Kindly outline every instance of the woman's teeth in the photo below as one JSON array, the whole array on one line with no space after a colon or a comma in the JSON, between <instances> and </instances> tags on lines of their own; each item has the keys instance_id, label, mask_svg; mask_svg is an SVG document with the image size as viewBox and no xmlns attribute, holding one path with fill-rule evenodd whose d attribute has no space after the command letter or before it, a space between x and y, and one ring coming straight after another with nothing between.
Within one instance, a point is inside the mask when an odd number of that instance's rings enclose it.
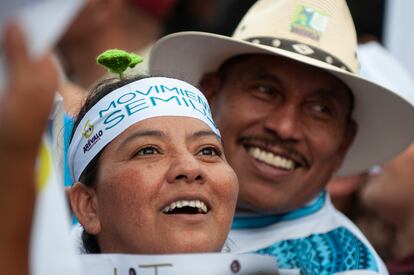
<instances>
[{"instance_id":1,"label":"woman's teeth","mask_svg":"<svg viewBox=\"0 0 414 275\"><path fill-rule=\"evenodd\" d=\"M275 155L273 153L266 151L259 149L261 148L255 147L250 147L248 151L250 155L254 158L267 164L275 167L280 168L287 170L292 170L295 168L295 164L292 160Z\"/></svg>"},{"instance_id":2,"label":"woman's teeth","mask_svg":"<svg viewBox=\"0 0 414 275\"><path fill-rule=\"evenodd\" d=\"M199 200L181 200L173 202L165 207L162 211L162 212L167 214L171 214L174 210L179 209L186 207L192 208L196 209L198 213L206 214L208 211L208 209L205 203Z\"/></svg>"}]
</instances>

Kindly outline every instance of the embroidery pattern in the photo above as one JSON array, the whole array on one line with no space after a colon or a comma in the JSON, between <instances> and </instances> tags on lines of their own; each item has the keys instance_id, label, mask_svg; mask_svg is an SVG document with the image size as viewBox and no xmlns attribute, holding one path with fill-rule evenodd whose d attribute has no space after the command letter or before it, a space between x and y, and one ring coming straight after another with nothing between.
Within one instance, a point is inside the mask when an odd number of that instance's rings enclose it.
<instances>
[{"instance_id":1,"label":"embroidery pattern","mask_svg":"<svg viewBox=\"0 0 414 275\"><path fill-rule=\"evenodd\" d=\"M260 254L267 254L277 257L279 268L294 269L300 269L302 275L327 275L352 270L371 270L379 272L374 256L368 248L355 236L350 231L343 227L338 228L323 234L313 234L305 238L286 240L278 242L269 247L256 251Z\"/></svg>"}]
</instances>

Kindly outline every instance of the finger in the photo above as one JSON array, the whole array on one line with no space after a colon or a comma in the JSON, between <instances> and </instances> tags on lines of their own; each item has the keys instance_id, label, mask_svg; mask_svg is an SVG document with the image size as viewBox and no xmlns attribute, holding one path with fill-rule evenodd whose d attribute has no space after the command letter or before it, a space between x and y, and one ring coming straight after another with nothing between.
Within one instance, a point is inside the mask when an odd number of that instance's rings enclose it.
<instances>
[{"instance_id":1,"label":"finger","mask_svg":"<svg viewBox=\"0 0 414 275\"><path fill-rule=\"evenodd\" d=\"M31 136L34 143L35 144L39 143L42 137L42 134L46 127L50 111L52 107L54 95L58 85L58 76L55 64L53 62L50 54L34 64L33 69L35 70L29 78L23 80L28 84L25 89L15 94L18 99L17 105L20 112L15 118L20 118L20 123L26 124L29 120L31 125L26 125L24 129L27 136ZM32 106L36 106L33 109Z\"/></svg>"},{"instance_id":2,"label":"finger","mask_svg":"<svg viewBox=\"0 0 414 275\"><path fill-rule=\"evenodd\" d=\"M28 51L26 46L26 42L22 31L16 22L12 22L6 27L5 34L5 48L7 56L8 64L11 75L17 75L23 70L25 72L30 63Z\"/></svg>"},{"instance_id":3,"label":"finger","mask_svg":"<svg viewBox=\"0 0 414 275\"><path fill-rule=\"evenodd\" d=\"M46 125L47 120L52 106L54 95L57 89L58 83L58 75L56 67L52 59L50 54L49 54L39 62L36 66L39 73L38 77L33 87L37 87L37 90L31 90L27 91L27 98L31 99L31 103L35 102L38 109L37 115L38 115L37 119L38 123Z\"/></svg>"},{"instance_id":4,"label":"finger","mask_svg":"<svg viewBox=\"0 0 414 275\"><path fill-rule=\"evenodd\" d=\"M39 75L41 75L44 83L44 88L48 93L49 94L53 94L57 89L59 81L59 76L57 66L53 58L53 57L52 53L47 53L36 65L40 71Z\"/></svg>"}]
</instances>

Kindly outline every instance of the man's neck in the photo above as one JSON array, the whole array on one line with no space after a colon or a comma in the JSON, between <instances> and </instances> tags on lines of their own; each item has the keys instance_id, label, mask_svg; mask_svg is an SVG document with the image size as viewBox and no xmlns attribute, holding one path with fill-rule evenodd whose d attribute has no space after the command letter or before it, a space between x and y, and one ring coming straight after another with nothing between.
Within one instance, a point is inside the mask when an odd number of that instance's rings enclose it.
<instances>
[{"instance_id":1,"label":"man's neck","mask_svg":"<svg viewBox=\"0 0 414 275\"><path fill-rule=\"evenodd\" d=\"M300 206L296 208L288 210L272 209L265 209L257 208L255 207L242 202L238 202L237 205L236 209L236 213L249 214L271 215L277 215L289 213L294 211L305 207L312 204L321 197L321 195L325 192L323 191L319 193L313 198L304 203Z\"/></svg>"}]
</instances>

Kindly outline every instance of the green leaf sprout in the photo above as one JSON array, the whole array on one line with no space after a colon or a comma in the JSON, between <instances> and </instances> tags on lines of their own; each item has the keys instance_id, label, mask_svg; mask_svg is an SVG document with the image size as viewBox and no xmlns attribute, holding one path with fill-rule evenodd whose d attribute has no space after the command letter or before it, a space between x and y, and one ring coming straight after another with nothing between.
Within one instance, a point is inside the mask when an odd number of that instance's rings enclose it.
<instances>
[{"instance_id":1,"label":"green leaf sprout","mask_svg":"<svg viewBox=\"0 0 414 275\"><path fill-rule=\"evenodd\" d=\"M143 61L142 57L134 53L129 53L125 51L117 49L110 49L100 54L96 59L97 63L107 68L109 72L119 74L120 79L124 79L124 72L128 67L132 68Z\"/></svg>"}]
</instances>

